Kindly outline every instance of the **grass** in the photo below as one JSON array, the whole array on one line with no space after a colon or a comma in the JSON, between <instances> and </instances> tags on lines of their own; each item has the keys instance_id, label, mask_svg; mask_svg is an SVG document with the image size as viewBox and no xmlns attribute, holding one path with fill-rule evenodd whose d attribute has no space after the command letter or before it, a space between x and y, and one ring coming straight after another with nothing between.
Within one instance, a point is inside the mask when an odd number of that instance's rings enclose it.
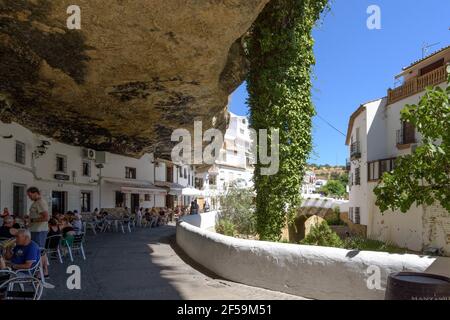
<instances>
[{"instance_id":1,"label":"grass","mask_svg":"<svg viewBox=\"0 0 450 320\"><path fill-rule=\"evenodd\" d=\"M384 252L393 253L397 253L401 254L404 253L408 253L408 250L403 248L398 247L392 244L382 242L382 241L370 239L367 239L359 237L351 237L344 240L344 248L351 250L370 251Z\"/></svg>"}]
</instances>

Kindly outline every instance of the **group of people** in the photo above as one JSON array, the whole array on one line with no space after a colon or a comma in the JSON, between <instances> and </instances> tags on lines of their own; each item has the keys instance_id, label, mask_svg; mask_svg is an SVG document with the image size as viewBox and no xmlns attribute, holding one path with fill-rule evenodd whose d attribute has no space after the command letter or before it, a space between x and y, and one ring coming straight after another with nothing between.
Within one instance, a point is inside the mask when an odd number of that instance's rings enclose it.
<instances>
[{"instance_id":1,"label":"group of people","mask_svg":"<svg viewBox=\"0 0 450 320\"><path fill-rule=\"evenodd\" d=\"M49 223L50 217L47 203L41 196L39 189L33 187L27 188L27 196L32 202L28 215L23 218L22 225L17 222L7 209L4 210L1 216L3 223L1 230L2 238L8 239L14 237L12 241L8 240L3 242L7 243L2 246L0 254L0 269L4 269L8 267L14 270L21 270L33 268L42 258L42 263L44 276L48 276L47 259L45 255L41 255L41 248L45 248L47 236L49 231Z\"/></svg>"}]
</instances>

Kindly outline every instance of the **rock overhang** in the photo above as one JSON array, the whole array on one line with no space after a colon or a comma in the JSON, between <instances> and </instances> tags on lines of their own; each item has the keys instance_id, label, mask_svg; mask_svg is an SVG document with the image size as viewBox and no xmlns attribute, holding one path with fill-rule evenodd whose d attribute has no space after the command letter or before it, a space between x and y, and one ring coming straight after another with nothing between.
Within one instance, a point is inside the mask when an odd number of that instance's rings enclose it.
<instances>
[{"instance_id":1,"label":"rock overhang","mask_svg":"<svg viewBox=\"0 0 450 320\"><path fill-rule=\"evenodd\" d=\"M0 0L0 121L15 121L36 132L66 143L138 157L146 152L154 152L160 157L168 157L173 143L169 140L174 129L181 128L192 130L195 120L202 120L204 128L214 127L225 131L228 118L227 106L229 94L244 80L247 66L241 39L269 0L239 0L195 1L117 0L108 2L88 0ZM68 7L75 4L81 8L81 30L69 30L66 25Z\"/></svg>"}]
</instances>

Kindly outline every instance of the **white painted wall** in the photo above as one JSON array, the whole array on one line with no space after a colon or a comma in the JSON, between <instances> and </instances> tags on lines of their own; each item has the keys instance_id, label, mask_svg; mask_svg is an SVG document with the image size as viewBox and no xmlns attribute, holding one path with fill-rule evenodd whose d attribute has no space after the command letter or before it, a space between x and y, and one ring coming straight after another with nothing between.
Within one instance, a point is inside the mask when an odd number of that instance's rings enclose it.
<instances>
[{"instance_id":1,"label":"white painted wall","mask_svg":"<svg viewBox=\"0 0 450 320\"><path fill-rule=\"evenodd\" d=\"M368 266L378 267L381 273L381 287L386 288L387 277L390 273L408 270L420 272L424 272L435 262L436 258L406 254L402 255L374 252L358 252L341 249L277 243L238 239L225 236L206 230L214 226L215 220L215 213L207 213L198 216L193 222L190 216L178 223L176 237L178 245L195 261L216 274L230 280L245 284L315 299L350 299L354 300L375 299L384 299L384 290L368 289L367 285L368 273ZM440 258L443 262L450 264L450 259Z\"/></svg>"}]
</instances>

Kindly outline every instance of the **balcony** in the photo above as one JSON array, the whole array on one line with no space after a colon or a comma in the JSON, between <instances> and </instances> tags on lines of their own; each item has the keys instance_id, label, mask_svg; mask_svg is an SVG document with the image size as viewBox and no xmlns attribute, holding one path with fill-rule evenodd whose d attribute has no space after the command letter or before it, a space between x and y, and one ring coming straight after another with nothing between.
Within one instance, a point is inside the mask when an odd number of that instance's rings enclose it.
<instances>
[{"instance_id":1,"label":"balcony","mask_svg":"<svg viewBox=\"0 0 450 320\"><path fill-rule=\"evenodd\" d=\"M346 170L348 173L351 169L351 161L348 159L346 159Z\"/></svg>"},{"instance_id":2,"label":"balcony","mask_svg":"<svg viewBox=\"0 0 450 320\"><path fill-rule=\"evenodd\" d=\"M361 158L361 153L360 142L358 141L351 144L350 149L351 160L353 160Z\"/></svg>"},{"instance_id":3,"label":"balcony","mask_svg":"<svg viewBox=\"0 0 450 320\"><path fill-rule=\"evenodd\" d=\"M402 128L402 129L396 131L396 140L397 148L399 149L403 149L407 148L412 144L418 143L417 142L415 135L415 130L414 128L408 129Z\"/></svg>"},{"instance_id":4,"label":"balcony","mask_svg":"<svg viewBox=\"0 0 450 320\"><path fill-rule=\"evenodd\" d=\"M397 88L388 90L388 104L392 104L413 95L418 93L424 90L429 86L434 86L447 81L447 66L443 66L430 72L418 77L412 79L407 81L401 86Z\"/></svg>"}]
</instances>

